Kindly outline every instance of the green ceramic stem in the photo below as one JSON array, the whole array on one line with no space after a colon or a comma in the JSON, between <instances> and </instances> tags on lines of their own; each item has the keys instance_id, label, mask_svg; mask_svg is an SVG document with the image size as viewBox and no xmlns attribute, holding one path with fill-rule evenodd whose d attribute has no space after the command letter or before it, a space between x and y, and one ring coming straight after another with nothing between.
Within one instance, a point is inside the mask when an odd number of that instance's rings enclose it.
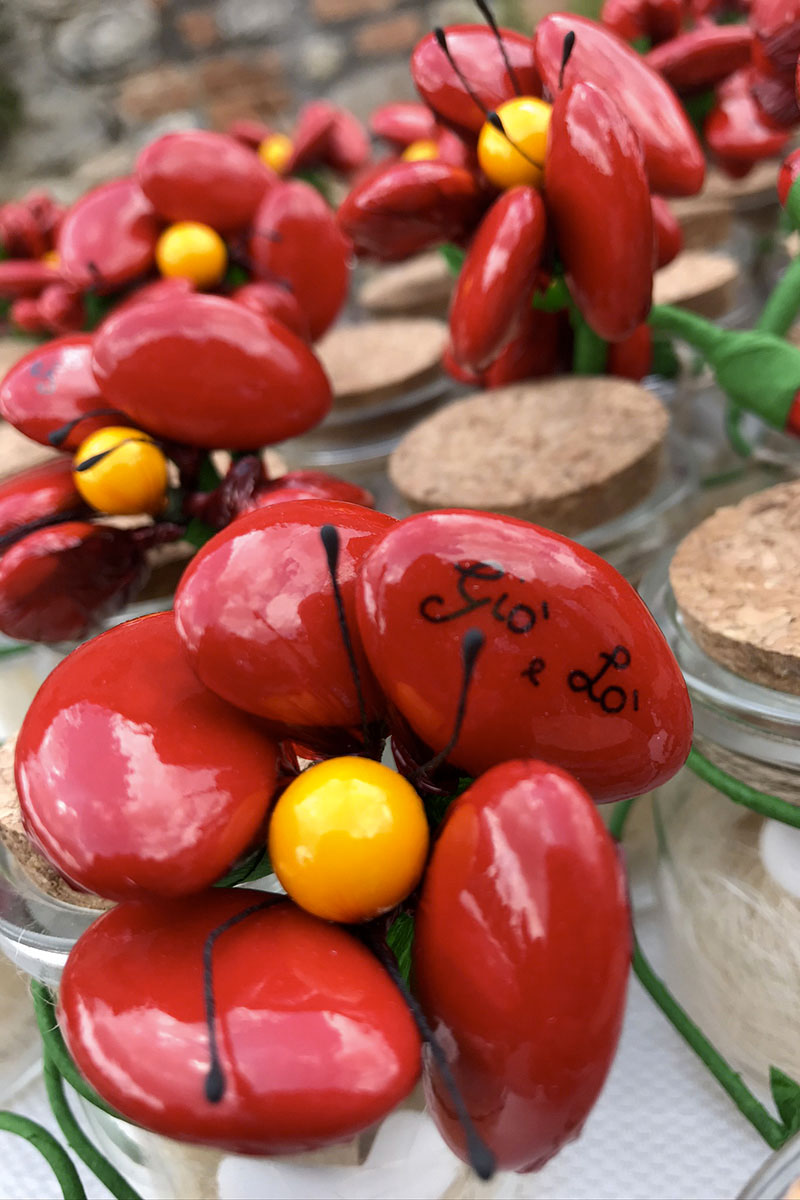
<instances>
[{"instance_id":1,"label":"green ceramic stem","mask_svg":"<svg viewBox=\"0 0 800 1200\"><path fill-rule=\"evenodd\" d=\"M573 306L571 314L574 335L573 356L573 373L581 376L602 375L605 371L608 355L608 344L592 330L585 320Z\"/></svg>"},{"instance_id":2,"label":"green ceramic stem","mask_svg":"<svg viewBox=\"0 0 800 1200\"><path fill-rule=\"evenodd\" d=\"M56 1176L64 1200L86 1200L86 1194L76 1169L69 1156L56 1139L43 1127L24 1117L4 1110L0 1115L0 1131L11 1133L24 1139L36 1149L48 1163Z\"/></svg>"},{"instance_id":3,"label":"green ceramic stem","mask_svg":"<svg viewBox=\"0 0 800 1200\"><path fill-rule=\"evenodd\" d=\"M65 1095L62 1075L45 1049L43 1065L44 1081L50 1106L67 1144L111 1194L117 1200L141 1200L140 1196L85 1135L72 1114Z\"/></svg>"},{"instance_id":4,"label":"green ceramic stem","mask_svg":"<svg viewBox=\"0 0 800 1200\"><path fill-rule=\"evenodd\" d=\"M800 256L791 262L770 295L756 325L757 329L783 337L795 322L800 311Z\"/></svg>"},{"instance_id":5,"label":"green ceramic stem","mask_svg":"<svg viewBox=\"0 0 800 1200\"><path fill-rule=\"evenodd\" d=\"M778 1149L791 1135L792 1131L774 1118L749 1090L740 1077L720 1054L675 998L651 966L632 929L633 946L632 967L636 977L681 1037L700 1059L746 1118L772 1149ZM619 805L612 817L609 828L616 840L622 841L625 825L634 802L630 800Z\"/></svg>"},{"instance_id":6,"label":"green ceramic stem","mask_svg":"<svg viewBox=\"0 0 800 1200\"><path fill-rule=\"evenodd\" d=\"M690 752L687 762L688 767L697 775L735 803L742 805L763 816L800 829L800 806L754 789L724 771L693 747Z\"/></svg>"},{"instance_id":7,"label":"green ceramic stem","mask_svg":"<svg viewBox=\"0 0 800 1200\"><path fill-rule=\"evenodd\" d=\"M703 317L674 306L664 305L655 305L651 310L648 321L652 327L670 335L681 339L695 348L705 357L712 353L724 336L724 332Z\"/></svg>"}]
</instances>

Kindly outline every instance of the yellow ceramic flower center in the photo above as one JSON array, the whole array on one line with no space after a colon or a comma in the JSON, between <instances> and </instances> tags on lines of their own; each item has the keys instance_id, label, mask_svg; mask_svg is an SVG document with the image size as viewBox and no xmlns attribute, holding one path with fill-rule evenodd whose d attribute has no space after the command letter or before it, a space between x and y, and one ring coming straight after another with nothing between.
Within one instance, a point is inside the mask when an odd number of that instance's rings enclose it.
<instances>
[{"instance_id":1,"label":"yellow ceramic flower center","mask_svg":"<svg viewBox=\"0 0 800 1200\"><path fill-rule=\"evenodd\" d=\"M478 157L481 168L489 181L499 188L506 189L523 184L538 186L542 184L549 125L552 109L550 104L534 97L518 97L499 106L497 112L503 131L487 121L481 129L478 142Z\"/></svg>"},{"instance_id":2,"label":"yellow ceramic flower center","mask_svg":"<svg viewBox=\"0 0 800 1200\"><path fill-rule=\"evenodd\" d=\"M161 234L156 247L156 260L160 273L166 277L182 277L188 279L198 288L213 287L221 281L227 266L227 249L220 235L211 227L199 222L186 221L171 225Z\"/></svg>"},{"instance_id":3,"label":"yellow ceramic flower center","mask_svg":"<svg viewBox=\"0 0 800 1200\"><path fill-rule=\"evenodd\" d=\"M75 454L73 476L77 489L85 501L98 511L113 515L156 514L163 508L168 480L166 457L147 434L133 428L108 426L95 432L83 441Z\"/></svg>"},{"instance_id":4,"label":"yellow ceramic flower center","mask_svg":"<svg viewBox=\"0 0 800 1200\"><path fill-rule=\"evenodd\" d=\"M290 138L282 133L275 133L263 140L258 147L258 155L265 164L279 174L283 174L293 153L293 144Z\"/></svg>"},{"instance_id":5,"label":"yellow ceramic flower center","mask_svg":"<svg viewBox=\"0 0 800 1200\"><path fill-rule=\"evenodd\" d=\"M410 143L402 153L401 158L406 161L425 161L438 159L439 155L439 149L438 145L435 141L427 139L421 139Z\"/></svg>"},{"instance_id":6,"label":"yellow ceramic flower center","mask_svg":"<svg viewBox=\"0 0 800 1200\"><path fill-rule=\"evenodd\" d=\"M372 760L355 757L341 757L313 766L297 777L280 797L272 815L269 831L269 853L276 875L291 898L304 909L324 919L346 923L362 922L394 907L414 889L422 874L428 850L428 826L422 802L413 787L398 773Z\"/></svg>"}]
</instances>

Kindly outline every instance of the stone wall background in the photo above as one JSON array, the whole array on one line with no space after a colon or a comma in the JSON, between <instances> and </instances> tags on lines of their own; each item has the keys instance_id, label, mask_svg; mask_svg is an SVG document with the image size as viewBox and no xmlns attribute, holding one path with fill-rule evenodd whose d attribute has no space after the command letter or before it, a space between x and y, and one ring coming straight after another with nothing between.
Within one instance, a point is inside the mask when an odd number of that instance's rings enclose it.
<instances>
[{"instance_id":1,"label":"stone wall background","mask_svg":"<svg viewBox=\"0 0 800 1200\"><path fill-rule=\"evenodd\" d=\"M10 198L28 186L45 183L65 200L129 167L138 148L160 132L196 126L224 129L234 117L252 116L286 130L301 103L322 94L365 117L381 102L415 97L408 70L408 55L415 42L436 24L481 19L471 0L125 0L0 0L0 200ZM494 0L494 10L502 23L529 31L540 12L558 6L545 0Z\"/></svg>"}]
</instances>

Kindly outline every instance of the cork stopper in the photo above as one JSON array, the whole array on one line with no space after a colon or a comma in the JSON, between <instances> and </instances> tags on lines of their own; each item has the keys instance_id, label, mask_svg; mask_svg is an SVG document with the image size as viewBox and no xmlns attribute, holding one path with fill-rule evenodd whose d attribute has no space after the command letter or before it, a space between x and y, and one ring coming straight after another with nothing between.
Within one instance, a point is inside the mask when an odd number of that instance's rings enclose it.
<instances>
[{"instance_id":1,"label":"cork stopper","mask_svg":"<svg viewBox=\"0 0 800 1200\"><path fill-rule=\"evenodd\" d=\"M358 292L358 301L363 308L377 316L429 316L442 317L446 315L455 280L443 257L437 249L414 257L404 262L376 270L363 284Z\"/></svg>"},{"instance_id":2,"label":"cork stopper","mask_svg":"<svg viewBox=\"0 0 800 1200\"><path fill-rule=\"evenodd\" d=\"M419 387L434 379L441 371L440 363L448 335L444 322L428 318L392 318L336 327L314 347L332 383L336 404L353 405L387 399Z\"/></svg>"},{"instance_id":3,"label":"cork stopper","mask_svg":"<svg viewBox=\"0 0 800 1200\"><path fill-rule=\"evenodd\" d=\"M670 581L687 630L709 657L755 683L800 695L800 527L800 480L751 495L736 505L720 509L690 533L679 546L670 566Z\"/></svg>"},{"instance_id":4,"label":"cork stopper","mask_svg":"<svg viewBox=\"0 0 800 1200\"><path fill-rule=\"evenodd\" d=\"M12 426L0 420L0 479L4 479L19 472L60 456L53 450L27 438Z\"/></svg>"},{"instance_id":5,"label":"cork stopper","mask_svg":"<svg viewBox=\"0 0 800 1200\"><path fill-rule=\"evenodd\" d=\"M451 404L420 423L403 440L390 458L389 473L393 484L415 509L463 507L497 512L524 519L567 534L575 534L616 517L642 501L659 480L669 416L657 397L636 384L615 378L568 376L481 392Z\"/></svg>"},{"instance_id":6,"label":"cork stopper","mask_svg":"<svg viewBox=\"0 0 800 1200\"><path fill-rule=\"evenodd\" d=\"M685 250L665 267L657 271L654 278L653 303L657 305L676 305L712 319L722 316L734 307L736 299L736 291L740 276L740 266L731 256L697 250Z\"/></svg>"},{"instance_id":7,"label":"cork stopper","mask_svg":"<svg viewBox=\"0 0 800 1200\"><path fill-rule=\"evenodd\" d=\"M707 173L705 186L702 193L703 198L728 200L737 211L745 212L751 208L766 204L777 208L777 178L782 159L766 159L754 165L743 178L734 179L716 168L710 168Z\"/></svg>"},{"instance_id":8,"label":"cork stopper","mask_svg":"<svg viewBox=\"0 0 800 1200\"><path fill-rule=\"evenodd\" d=\"M14 857L19 866L33 885L46 895L57 901L83 908L104 911L112 907L112 902L100 898L92 894L73 889L55 870L31 843L24 829L14 777L14 755L16 735L7 739L0 747L0 840Z\"/></svg>"},{"instance_id":9,"label":"cork stopper","mask_svg":"<svg viewBox=\"0 0 800 1200\"><path fill-rule=\"evenodd\" d=\"M0 381L23 356L39 344L37 340L29 338L13 336L0 337Z\"/></svg>"}]
</instances>

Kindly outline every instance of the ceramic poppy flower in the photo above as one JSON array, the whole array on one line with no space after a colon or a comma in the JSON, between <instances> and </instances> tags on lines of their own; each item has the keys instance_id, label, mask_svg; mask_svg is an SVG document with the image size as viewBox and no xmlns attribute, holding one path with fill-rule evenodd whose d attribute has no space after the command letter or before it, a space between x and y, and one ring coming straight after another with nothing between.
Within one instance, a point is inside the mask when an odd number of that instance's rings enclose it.
<instances>
[{"instance_id":1,"label":"ceramic poppy flower","mask_svg":"<svg viewBox=\"0 0 800 1200\"><path fill-rule=\"evenodd\" d=\"M348 195L339 211L339 223L360 254L386 260L402 258L445 240L470 244L451 308L452 355L468 370L483 371L517 335L539 285L561 262L571 297L589 328L606 341L621 341L633 334L647 316L651 301L654 235L650 192L691 195L702 186L704 167L701 150L672 88L618 39L591 20L553 13L540 23L533 38L490 27L456 26L430 34L418 44L410 60L413 79L436 122L450 127L476 153L479 169L452 165L437 155L426 161L399 161L373 172Z\"/></svg>"}]
</instances>

